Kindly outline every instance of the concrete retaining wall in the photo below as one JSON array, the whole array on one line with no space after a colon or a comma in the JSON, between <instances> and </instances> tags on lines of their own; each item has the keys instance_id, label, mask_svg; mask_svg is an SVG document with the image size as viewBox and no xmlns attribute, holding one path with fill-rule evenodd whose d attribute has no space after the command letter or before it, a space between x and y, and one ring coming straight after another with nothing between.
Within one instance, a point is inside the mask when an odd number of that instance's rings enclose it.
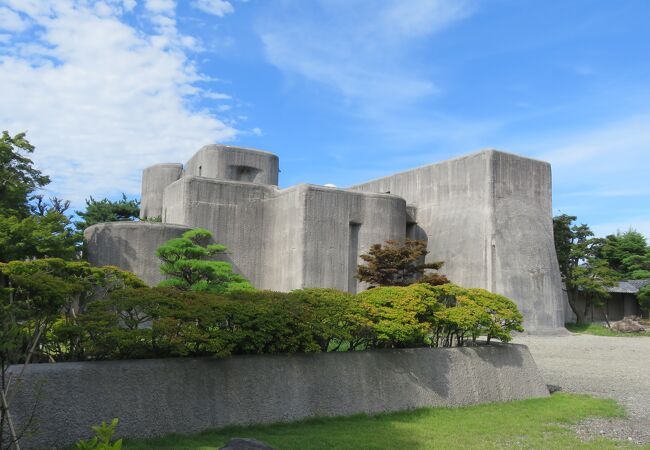
<instances>
[{"instance_id":1,"label":"concrete retaining wall","mask_svg":"<svg viewBox=\"0 0 650 450\"><path fill-rule=\"evenodd\" d=\"M547 396L548 392L535 363L526 346L510 344L470 348L438 349L414 349L321 354L242 356L221 359L174 359L42 364L29 366L12 400L12 411L16 422L23 423L37 402L36 414L37 432L20 443L23 449L64 447L90 435L90 426L115 417L120 418L119 437L161 436L170 433L193 433L234 424L254 424L361 413L370 414L429 406L458 406Z\"/></svg>"}]
</instances>

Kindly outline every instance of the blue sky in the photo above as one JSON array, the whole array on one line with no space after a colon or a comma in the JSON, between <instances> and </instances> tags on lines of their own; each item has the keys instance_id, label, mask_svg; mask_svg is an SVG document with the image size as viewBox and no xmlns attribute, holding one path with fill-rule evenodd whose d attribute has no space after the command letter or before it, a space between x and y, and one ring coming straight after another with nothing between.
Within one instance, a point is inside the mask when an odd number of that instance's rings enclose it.
<instances>
[{"instance_id":1,"label":"blue sky","mask_svg":"<svg viewBox=\"0 0 650 450\"><path fill-rule=\"evenodd\" d=\"M81 205L86 196L138 195L141 169L157 162L183 162L203 144L218 142L255 147L280 155L282 187L301 182L346 186L398 171L487 148L496 148L549 161L554 167L554 211L574 214L602 235L633 227L650 237L650 185L646 174L650 168L650 39L650 2L643 0L600 1L454 0L239 0L67 0L0 0L0 128L15 132L25 130L37 149L35 157L39 167L54 178L49 191Z\"/></svg>"}]
</instances>

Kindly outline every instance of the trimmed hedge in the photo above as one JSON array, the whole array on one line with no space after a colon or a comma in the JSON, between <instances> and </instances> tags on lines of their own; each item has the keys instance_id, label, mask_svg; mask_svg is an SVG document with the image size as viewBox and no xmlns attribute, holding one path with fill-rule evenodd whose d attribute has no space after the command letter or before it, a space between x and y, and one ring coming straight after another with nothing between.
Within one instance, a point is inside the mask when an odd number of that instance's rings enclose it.
<instances>
[{"instance_id":1,"label":"trimmed hedge","mask_svg":"<svg viewBox=\"0 0 650 450\"><path fill-rule=\"evenodd\" d=\"M476 342L479 336L508 342L512 330L523 331L521 315L513 302L506 298L481 289L466 289L450 284L438 286L418 284L405 287L380 287L354 295L330 289L306 289L285 293L265 291L242 291L227 295L162 288L129 288L113 292L108 300L92 302L72 323L69 319L56 324L48 332L42 347L43 357L60 361L81 360L147 358L183 356L208 356L222 357L234 354L269 354L302 352L349 351L373 348L399 348L433 346L458 346Z\"/></svg>"}]
</instances>

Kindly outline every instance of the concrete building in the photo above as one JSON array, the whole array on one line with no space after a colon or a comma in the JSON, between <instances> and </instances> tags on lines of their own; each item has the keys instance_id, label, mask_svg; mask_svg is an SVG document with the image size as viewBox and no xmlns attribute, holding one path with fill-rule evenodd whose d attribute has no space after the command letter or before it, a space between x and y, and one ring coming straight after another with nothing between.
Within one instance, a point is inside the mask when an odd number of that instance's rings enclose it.
<instances>
[{"instance_id":1,"label":"concrete building","mask_svg":"<svg viewBox=\"0 0 650 450\"><path fill-rule=\"evenodd\" d=\"M90 261L98 265L112 264L134 272L153 285L161 279L154 249L168 239L196 226L213 231L216 241L229 247L228 258L235 270L248 278L257 288L284 291L307 287L327 287L354 292L363 289L354 277L359 258L372 244L408 237L428 241L428 260L445 260L444 273L455 283L468 287L481 287L507 296L516 301L524 316L527 329L534 332L550 332L564 326L564 311L560 276L553 241L551 198L551 168L547 163L493 150L488 150L404 172L344 189L303 184L284 189L278 187L278 157L267 152L221 145L208 145L199 150L186 164L160 164L145 169L143 174L141 218L161 217L162 223L141 222L98 224L85 231Z\"/></svg>"}]
</instances>

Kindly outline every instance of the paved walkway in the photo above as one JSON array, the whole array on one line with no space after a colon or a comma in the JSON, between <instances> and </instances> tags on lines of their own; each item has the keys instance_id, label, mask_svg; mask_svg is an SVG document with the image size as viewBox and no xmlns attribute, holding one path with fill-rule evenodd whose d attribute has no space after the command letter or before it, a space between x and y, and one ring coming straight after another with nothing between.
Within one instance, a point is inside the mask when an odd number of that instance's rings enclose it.
<instances>
[{"instance_id":1,"label":"paved walkway","mask_svg":"<svg viewBox=\"0 0 650 450\"><path fill-rule=\"evenodd\" d=\"M627 409L630 418L624 419L600 419L587 421L576 427L576 431L585 437L600 435L620 439L630 440L639 443L650 443L650 337L605 337L586 335L571 335L569 336L521 336L516 338L515 342L527 345L542 373L547 384L558 385L564 391L588 394L615 399Z\"/></svg>"}]
</instances>

